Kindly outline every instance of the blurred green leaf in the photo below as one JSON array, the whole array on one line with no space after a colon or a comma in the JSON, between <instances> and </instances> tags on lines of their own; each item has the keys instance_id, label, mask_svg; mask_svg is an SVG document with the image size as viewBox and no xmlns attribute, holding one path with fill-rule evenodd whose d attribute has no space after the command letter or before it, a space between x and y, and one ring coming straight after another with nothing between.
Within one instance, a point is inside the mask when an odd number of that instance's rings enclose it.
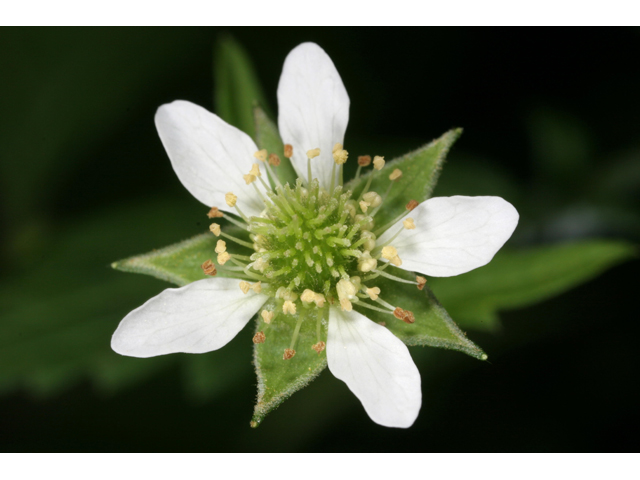
<instances>
[{"instance_id":1,"label":"blurred green leaf","mask_svg":"<svg viewBox=\"0 0 640 480\"><path fill-rule=\"evenodd\" d=\"M429 283L447 309L455 320L466 328L472 328L490 330L499 327L497 312L501 310L528 306L559 294L595 277L607 269L636 255L636 247L626 242L602 240L593 240L569 244L546 246L511 252L507 251L499 252L489 264L466 274L448 278L430 278Z\"/></svg>"},{"instance_id":2,"label":"blurred green leaf","mask_svg":"<svg viewBox=\"0 0 640 480\"><path fill-rule=\"evenodd\" d=\"M469 340L453 321L447 312L440 304L429 288L425 286L422 292L418 290L415 285L401 284L382 277L377 277L374 284L380 288L385 301L415 313L415 323L407 324L391 315L359 307L357 303L353 305L360 313L377 322L382 323L406 344L410 346L430 346L458 350L481 360L486 360L487 356L479 347ZM407 272L393 272L397 275L413 281L415 276Z\"/></svg>"},{"instance_id":3,"label":"blurred green leaf","mask_svg":"<svg viewBox=\"0 0 640 480\"><path fill-rule=\"evenodd\" d=\"M566 113L546 108L539 108L530 116L529 129L534 160L541 173L545 176L545 180L553 180L562 182L569 177L575 182L575 175L582 175L586 177L589 172L588 163L591 152L590 136L588 132L578 119Z\"/></svg>"},{"instance_id":4,"label":"blurred green leaf","mask_svg":"<svg viewBox=\"0 0 640 480\"><path fill-rule=\"evenodd\" d=\"M284 146L279 134L277 127L260 107L254 107L255 133L255 139L257 144L260 149L266 149L269 154L274 153L279 156L281 164L277 167L272 167L275 171L279 179L283 184L287 182L294 186L297 177L295 171L289 159L284 156Z\"/></svg>"},{"instance_id":5,"label":"blurred green leaf","mask_svg":"<svg viewBox=\"0 0 640 480\"><path fill-rule=\"evenodd\" d=\"M385 167L382 171L371 170L365 174L345 184L345 190L349 189L354 192L354 199L361 192L369 179L373 175L369 191L375 191L382 195L386 192L390 184L389 175L394 169L399 168L403 173L402 177L396 181L384 203L385 207L376 214L376 228L385 225L405 209L406 204L412 199L421 202L429 198L436 184L446 157L451 147L462 133L462 129L452 129L439 138L420 148L403 156L386 163Z\"/></svg>"},{"instance_id":6,"label":"blurred green leaf","mask_svg":"<svg viewBox=\"0 0 640 480\"><path fill-rule=\"evenodd\" d=\"M232 37L225 36L220 38L215 52L214 63L214 95L216 106L216 113L224 120L255 138L255 128L253 114L253 108L256 103L265 107L266 103L260 84L248 54Z\"/></svg>"},{"instance_id":7,"label":"blurred green leaf","mask_svg":"<svg viewBox=\"0 0 640 480\"><path fill-rule=\"evenodd\" d=\"M316 378L327 365L325 350L318 354L312 347L318 340L316 328L318 310L314 308L307 309L303 307L298 309L296 315L280 315L269 326L258 320L256 331L264 331L266 338L265 343L254 345L254 362L258 379L258 397L251 423L251 427L257 427L268 413L277 407L294 393L307 385ZM282 358L284 350L289 348L295 326L299 319L303 319L296 345L296 353L294 357L286 361ZM322 319L320 339L326 342L327 334L327 321ZM270 310L276 310L275 300L271 300L264 308Z\"/></svg>"}]
</instances>

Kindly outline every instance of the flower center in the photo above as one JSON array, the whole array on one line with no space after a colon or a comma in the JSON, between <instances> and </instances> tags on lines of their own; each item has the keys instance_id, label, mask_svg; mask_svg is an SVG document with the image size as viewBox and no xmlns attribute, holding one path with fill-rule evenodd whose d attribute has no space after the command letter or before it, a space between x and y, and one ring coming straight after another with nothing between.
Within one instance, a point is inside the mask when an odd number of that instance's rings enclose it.
<instances>
[{"instance_id":1,"label":"flower center","mask_svg":"<svg viewBox=\"0 0 640 480\"><path fill-rule=\"evenodd\" d=\"M275 289L283 288L300 295L307 289L331 297L336 296L335 286L341 278L348 279L357 274L358 260L365 254L365 246L372 247L376 243L366 242L367 238L374 238L370 231L374 223L373 218L357 213L357 202L351 199L351 191L344 192L340 185L330 192L320 187L316 178L305 187L299 178L294 188L277 186L274 192L268 194L271 203L260 217L251 217L249 228L256 252L251 257L255 268L261 271Z\"/></svg>"},{"instance_id":2,"label":"flower center","mask_svg":"<svg viewBox=\"0 0 640 480\"><path fill-rule=\"evenodd\" d=\"M219 269L242 279L238 286L246 295L252 290L276 298L276 309L260 312L266 328L281 315L297 315L297 321L289 348L285 350L283 357L286 361L295 355L294 347L304 316L298 311L300 307L322 309L315 316L318 322L327 317L329 304L351 312L354 303L364 308L390 314L407 323L415 322L412 312L390 304L381 298L381 289L371 284L379 276L423 288L427 279L418 276L414 282L385 272L388 266L400 267L402 262L396 248L389 244L405 229L415 229L414 219L407 218L400 222L418 204L412 200L396 219L375 231L375 217L392 187L403 175L399 169L393 170L389 176L391 183L383 196L370 190L372 173L358 198L354 199L350 190L344 191L342 184L342 168L349 155L340 143L333 147L334 161L331 186L326 190L316 178L306 182L299 177L294 185L281 185L272 169L280 164L280 157L263 149L253 155L262 163L254 163L249 173L242 177L247 185L252 184L266 208L257 216L247 217L237 204L238 197L230 191L225 196L226 204L237 211L239 219L225 215L227 219L249 233L250 242L226 234L216 222L210 226L211 233L254 250L250 256L229 253L225 240L219 239L215 248ZM399 223L403 224L386 244L376 244L376 235ZM307 172L311 179L311 161L320 155L319 148L307 151ZM217 275L217 269L210 259L202 265L205 275ZM362 168L372 164L371 156L360 156L358 160L358 177ZM384 168L385 160L376 156L373 160L374 174ZM318 342L311 347L319 353L325 348L318 323ZM262 177L261 165L266 170L275 187L271 187ZM217 207L212 207L208 217L217 218L224 216ZM266 342L266 334L261 330L254 338L255 343ZM292 155L292 146L286 145L284 155L289 159ZM264 185L264 191L257 188L257 181ZM336 176L340 179L339 185L334 187Z\"/></svg>"}]
</instances>

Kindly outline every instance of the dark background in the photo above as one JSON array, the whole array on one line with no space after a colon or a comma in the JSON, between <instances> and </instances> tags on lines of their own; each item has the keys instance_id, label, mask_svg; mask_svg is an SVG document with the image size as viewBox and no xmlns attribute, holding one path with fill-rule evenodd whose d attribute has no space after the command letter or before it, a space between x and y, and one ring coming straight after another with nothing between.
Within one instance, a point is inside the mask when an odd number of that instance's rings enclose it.
<instances>
[{"instance_id":1,"label":"dark background","mask_svg":"<svg viewBox=\"0 0 640 480\"><path fill-rule=\"evenodd\" d=\"M640 239L640 70L637 66L640 42L637 29L196 29L4 29L0 30L0 176L0 314L11 328L0 339L0 449L13 451L637 451L640 422L638 384L637 259L617 266L590 282L535 306L502 313L502 328L493 333L469 330L468 335L490 355L486 364L457 352L411 348L423 377L424 404L416 424L408 430L387 429L371 422L355 397L327 371L274 412L255 430L248 428L256 389L252 368L250 331L243 332L226 348L186 363L180 355L154 360L121 359L109 349L110 335L125 314L168 285L155 279L112 271L109 262L187 238L207 228L202 207L178 182L154 129L153 116L158 105L180 98L214 109L213 71L215 45L221 35L232 34L252 58L272 112L276 111L275 93L284 57L302 41L316 41L331 55L352 100L345 146L394 158L459 125L466 130L451 155L435 194L495 194L513 202L523 219L510 245L515 248L590 237Z\"/></svg>"}]
</instances>

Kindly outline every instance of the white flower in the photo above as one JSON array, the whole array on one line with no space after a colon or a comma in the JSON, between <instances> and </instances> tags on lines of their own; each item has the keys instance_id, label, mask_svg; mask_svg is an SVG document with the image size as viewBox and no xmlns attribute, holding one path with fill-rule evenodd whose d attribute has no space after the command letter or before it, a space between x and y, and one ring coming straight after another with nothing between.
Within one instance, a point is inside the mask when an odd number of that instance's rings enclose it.
<instances>
[{"instance_id":1,"label":"white flower","mask_svg":"<svg viewBox=\"0 0 640 480\"><path fill-rule=\"evenodd\" d=\"M361 301L355 295L362 288L363 297L385 304L377 295L385 293L360 283L360 277L345 275L336 280L331 288L342 282L337 293L341 299L325 306L325 296L311 290L295 292L263 282L258 288L250 288L246 278L211 278L194 282L182 288L165 290L125 317L113 335L112 348L120 354L138 357L148 357L178 352L201 353L222 348L258 313L277 287L280 301L296 302L301 293L308 306L315 299L318 308L329 308L328 336L326 346L329 370L338 378L344 381L361 402L372 420L384 426L407 428L414 423L421 405L421 378L405 344L388 330L351 308L351 301ZM359 215L344 216L363 226L363 258L374 258L381 263L388 261L400 268L433 276L457 275L487 264L513 232L518 220L518 213L509 203L497 197L450 197L429 199L409 212L413 222L402 217L376 240L366 226L373 222ZM186 101L176 101L159 107L155 120L159 135L180 181L200 202L243 217L259 216L265 209L263 198L268 189L256 175L257 146L249 136L202 108ZM348 154L342 148L349 112L349 99L341 79L331 60L320 47L312 43L298 45L286 58L278 89L279 127L283 141L293 146L292 163L298 174L306 183L308 167L326 190L337 181L336 163L341 164ZM308 270L313 266L319 272L334 266L334 258L329 256L324 265L307 257ZM260 255L253 270L257 277L268 269L269 257ZM321 153L310 161L306 153L319 148ZM262 317L277 322L274 312L263 312ZM376 271L376 261L368 261L366 271ZM219 268L231 257L224 247L219 255L227 255ZM334 148L338 149L340 162L331 157ZM224 201L229 192L235 193L233 202ZM265 240L261 234L254 237L257 243ZM301 251L306 247L301 243L295 247ZM313 348L324 348L323 341Z\"/></svg>"}]
</instances>

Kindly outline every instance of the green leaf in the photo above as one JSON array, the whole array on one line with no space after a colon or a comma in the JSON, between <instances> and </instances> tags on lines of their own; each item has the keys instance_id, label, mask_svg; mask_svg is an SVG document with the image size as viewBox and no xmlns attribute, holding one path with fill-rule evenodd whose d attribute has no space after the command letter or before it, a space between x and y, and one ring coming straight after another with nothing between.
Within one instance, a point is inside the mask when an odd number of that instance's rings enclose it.
<instances>
[{"instance_id":1,"label":"green leaf","mask_svg":"<svg viewBox=\"0 0 640 480\"><path fill-rule=\"evenodd\" d=\"M294 393L307 385L318 376L327 364L325 350L319 354L311 348L318 341L317 330L317 309L313 308L309 309L303 307L294 315L280 315L268 326L258 319L256 331L264 331L267 340L263 343L254 345L254 361L258 382L258 397L251 423L251 427L257 427L268 413L277 407ZM288 360L283 359L284 350L289 347L298 318L303 318L295 349L296 353L294 357ZM320 339L326 342L327 334L327 323L324 319L321 324ZM265 305L265 309L274 310L276 302L272 300Z\"/></svg>"},{"instance_id":2,"label":"green leaf","mask_svg":"<svg viewBox=\"0 0 640 480\"><path fill-rule=\"evenodd\" d=\"M197 280L208 278L202 271L201 266L206 260L216 258L215 249L218 238L211 233L204 233L161 249L114 262L111 265L114 269L127 272L144 274L182 286ZM246 232L234 226L224 226L225 233L248 241ZM243 254L252 253L243 247L234 244L234 253ZM234 274L219 269L217 276L235 278Z\"/></svg>"},{"instance_id":3,"label":"green leaf","mask_svg":"<svg viewBox=\"0 0 640 480\"><path fill-rule=\"evenodd\" d=\"M396 181L384 203L385 207L376 214L376 224L377 228L387 224L403 211L409 200L414 200L421 202L429 198L437 182L439 174L449 150L462 133L462 129L454 129L447 132L439 138L414 151L387 163L381 171L371 170L362 176L345 184L345 188L353 191L356 198L362 190L372 174L374 176L369 190L377 192L382 196L387 190L391 182L388 177L393 170L398 168L403 172L403 176Z\"/></svg>"},{"instance_id":4,"label":"green leaf","mask_svg":"<svg viewBox=\"0 0 640 480\"><path fill-rule=\"evenodd\" d=\"M595 277L607 269L637 255L636 247L626 242L602 240L592 240L568 244L539 247L518 251L500 251L488 265L460 276L448 278L430 278L429 283L442 303L456 320L467 328L486 329L494 329L499 326L497 312L501 310L527 306L557 295Z\"/></svg>"},{"instance_id":5,"label":"green leaf","mask_svg":"<svg viewBox=\"0 0 640 480\"><path fill-rule=\"evenodd\" d=\"M280 136L276 125L258 105L254 109L255 133L255 139L256 143L260 149L266 149L269 154L274 153L280 157L281 164L277 167L272 167L275 171L279 179L283 184L288 182L293 186L297 177L295 171L289 159L284 156L284 146Z\"/></svg>"},{"instance_id":6,"label":"green leaf","mask_svg":"<svg viewBox=\"0 0 640 480\"><path fill-rule=\"evenodd\" d=\"M453 321L447 312L440 304L427 286L420 292L415 285L403 284L379 276L373 283L381 289L381 294L388 303L413 312L415 317L415 323L407 324L391 315L364 308L354 303L355 309L372 320L383 324L407 345L412 346L430 346L458 350L481 360L486 360L487 356L478 346L471 342ZM416 277L407 272L394 272L395 275L412 280Z\"/></svg>"},{"instance_id":7,"label":"green leaf","mask_svg":"<svg viewBox=\"0 0 640 480\"><path fill-rule=\"evenodd\" d=\"M225 36L220 39L215 53L214 70L214 96L216 104L216 112L223 119L253 137L255 133L253 114L253 107L257 102L261 105L266 105L265 97L254 69L247 53L232 37Z\"/></svg>"}]
</instances>

